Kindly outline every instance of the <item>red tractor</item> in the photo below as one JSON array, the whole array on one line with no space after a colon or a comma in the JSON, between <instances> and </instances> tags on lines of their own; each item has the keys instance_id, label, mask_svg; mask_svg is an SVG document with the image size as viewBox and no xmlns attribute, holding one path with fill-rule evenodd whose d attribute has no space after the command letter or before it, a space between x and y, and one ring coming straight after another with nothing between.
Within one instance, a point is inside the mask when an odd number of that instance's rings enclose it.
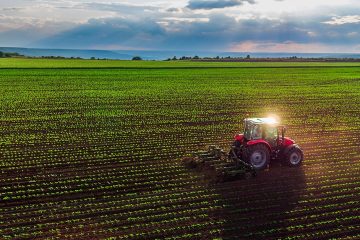
<instances>
[{"instance_id":1,"label":"red tractor","mask_svg":"<svg viewBox=\"0 0 360 240\"><path fill-rule=\"evenodd\" d=\"M272 118L248 118L244 120L244 134L237 134L230 150L227 154L222 149L215 146L210 146L208 150L196 153L191 158L184 158L183 162L187 167L201 169L214 169L219 177L224 180L224 178L242 176L247 173L251 173L256 176L256 171L262 170L268 167L271 160L278 160L283 165L294 167L301 165L303 158L303 153L300 147L291 139L285 136L285 127Z\"/></svg>"},{"instance_id":2,"label":"red tractor","mask_svg":"<svg viewBox=\"0 0 360 240\"><path fill-rule=\"evenodd\" d=\"M271 160L276 159L280 161L284 165L295 167L301 165L303 158L303 153L300 147L295 142L295 141L285 136L286 126L280 125L274 118L249 118L244 120L244 133L236 135L233 147L235 153L237 157L250 164L257 170L261 170L267 167Z\"/></svg>"}]
</instances>

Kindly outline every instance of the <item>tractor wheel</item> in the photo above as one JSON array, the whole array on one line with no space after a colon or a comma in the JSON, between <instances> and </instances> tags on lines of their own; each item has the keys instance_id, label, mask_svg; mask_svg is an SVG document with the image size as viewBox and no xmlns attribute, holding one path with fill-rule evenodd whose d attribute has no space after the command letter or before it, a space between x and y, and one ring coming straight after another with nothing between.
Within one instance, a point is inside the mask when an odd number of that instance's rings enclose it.
<instances>
[{"instance_id":1,"label":"tractor wheel","mask_svg":"<svg viewBox=\"0 0 360 240\"><path fill-rule=\"evenodd\" d=\"M303 158L303 153L301 149L297 146L293 146L284 154L283 161L285 165L292 167L296 167L301 165Z\"/></svg>"},{"instance_id":2,"label":"tractor wheel","mask_svg":"<svg viewBox=\"0 0 360 240\"><path fill-rule=\"evenodd\" d=\"M257 145L253 145L246 148L245 153L245 160L249 163L257 170L262 170L266 168L267 168L268 165L270 160L270 153L267 147L263 144L255 144Z\"/></svg>"}]
</instances>

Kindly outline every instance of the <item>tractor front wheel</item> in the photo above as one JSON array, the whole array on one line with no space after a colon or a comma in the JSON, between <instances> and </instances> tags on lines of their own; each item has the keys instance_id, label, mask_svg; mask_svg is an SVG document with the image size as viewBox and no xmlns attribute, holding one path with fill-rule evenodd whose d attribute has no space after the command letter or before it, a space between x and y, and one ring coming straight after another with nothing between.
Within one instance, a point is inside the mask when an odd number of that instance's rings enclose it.
<instances>
[{"instance_id":1,"label":"tractor front wheel","mask_svg":"<svg viewBox=\"0 0 360 240\"><path fill-rule=\"evenodd\" d=\"M245 160L249 163L257 170L262 170L266 168L267 168L268 165L270 160L270 153L268 148L263 144L255 144L257 145L253 145L246 148L245 153Z\"/></svg>"},{"instance_id":2,"label":"tractor front wheel","mask_svg":"<svg viewBox=\"0 0 360 240\"><path fill-rule=\"evenodd\" d=\"M301 149L297 146L295 146L291 148L284 154L284 158L283 160L285 165L292 167L296 167L301 165L303 158L303 153Z\"/></svg>"}]
</instances>

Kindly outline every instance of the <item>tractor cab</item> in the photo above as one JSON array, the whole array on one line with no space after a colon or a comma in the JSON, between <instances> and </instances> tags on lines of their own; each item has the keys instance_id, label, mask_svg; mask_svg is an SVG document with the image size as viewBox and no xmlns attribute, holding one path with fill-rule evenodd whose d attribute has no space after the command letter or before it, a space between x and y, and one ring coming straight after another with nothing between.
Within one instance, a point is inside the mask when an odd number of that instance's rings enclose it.
<instances>
[{"instance_id":1,"label":"tractor cab","mask_svg":"<svg viewBox=\"0 0 360 240\"><path fill-rule=\"evenodd\" d=\"M263 139L270 144L271 147L275 147L279 145L284 141L286 128L274 119L272 118L248 118L244 120L244 135L245 141L247 141Z\"/></svg>"}]
</instances>

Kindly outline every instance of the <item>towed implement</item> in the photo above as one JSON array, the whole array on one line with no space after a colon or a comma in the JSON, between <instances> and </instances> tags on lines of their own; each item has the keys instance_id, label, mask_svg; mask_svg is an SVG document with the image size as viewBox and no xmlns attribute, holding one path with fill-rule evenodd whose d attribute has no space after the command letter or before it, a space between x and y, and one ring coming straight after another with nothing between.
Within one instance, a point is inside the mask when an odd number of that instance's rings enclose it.
<instances>
[{"instance_id":1,"label":"towed implement","mask_svg":"<svg viewBox=\"0 0 360 240\"><path fill-rule=\"evenodd\" d=\"M192 157L184 158L183 161L184 165L188 168L193 169L207 173L209 177L213 178L217 182L221 182L236 179L243 177L252 176L256 176L256 169L252 165L245 162L238 158L235 153L234 148L227 154L223 149L213 145L208 147L208 151L201 151L194 153Z\"/></svg>"},{"instance_id":2,"label":"towed implement","mask_svg":"<svg viewBox=\"0 0 360 240\"><path fill-rule=\"evenodd\" d=\"M194 169L215 175L215 181L225 181L248 176L256 176L256 173L267 168L271 161L278 161L283 165L291 167L295 167L300 166L303 160L303 152L299 146L291 139L285 136L286 126L280 125L274 118L248 118L244 120L244 133L237 134L229 152L227 153L222 149L216 146L210 146L207 151L203 151L195 153L190 157L184 158L183 162L186 167Z\"/></svg>"}]
</instances>

